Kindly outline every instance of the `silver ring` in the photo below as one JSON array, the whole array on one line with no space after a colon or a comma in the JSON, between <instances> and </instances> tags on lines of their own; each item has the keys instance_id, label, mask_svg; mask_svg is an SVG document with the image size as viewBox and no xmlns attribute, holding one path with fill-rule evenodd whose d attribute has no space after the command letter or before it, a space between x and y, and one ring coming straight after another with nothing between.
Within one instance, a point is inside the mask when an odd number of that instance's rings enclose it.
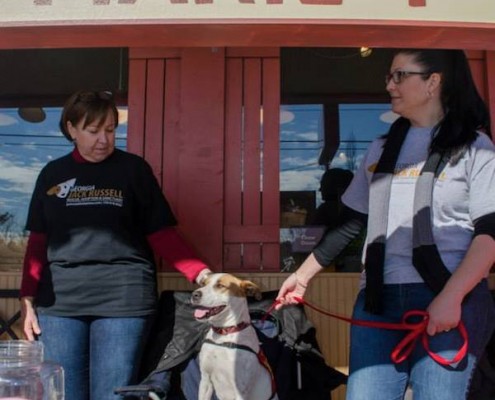
<instances>
[{"instance_id":1,"label":"silver ring","mask_svg":"<svg viewBox=\"0 0 495 400\"><path fill-rule=\"evenodd\" d=\"M444 332L449 332L451 330L449 329L445 329Z\"/></svg>"}]
</instances>

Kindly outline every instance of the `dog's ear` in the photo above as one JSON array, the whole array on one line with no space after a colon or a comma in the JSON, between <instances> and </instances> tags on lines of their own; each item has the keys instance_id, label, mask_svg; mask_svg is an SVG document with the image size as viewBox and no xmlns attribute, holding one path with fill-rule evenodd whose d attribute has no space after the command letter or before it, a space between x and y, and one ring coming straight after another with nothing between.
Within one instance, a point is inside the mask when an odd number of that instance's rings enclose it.
<instances>
[{"instance_id":1,"label":"dog's ear","mask_svg":"<svg viewBox=\"0 0 495 400\"><path fill-rule=\"evenodd\" d=\"M246 296L251 296L255 298L257 300L261 300L262 298L261 290L256 284L252 282L247 280L243 280L241 283L241 286Z\"/></svg>"}]
</instances>

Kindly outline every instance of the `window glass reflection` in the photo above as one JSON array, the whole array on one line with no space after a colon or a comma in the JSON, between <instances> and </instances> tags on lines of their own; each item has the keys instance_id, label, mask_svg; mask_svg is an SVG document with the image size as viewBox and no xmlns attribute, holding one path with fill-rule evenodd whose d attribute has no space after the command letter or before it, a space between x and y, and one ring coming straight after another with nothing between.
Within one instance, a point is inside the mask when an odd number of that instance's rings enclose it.
<instances>
[{"instance_id":1,"label":"window glass reflection","mask_svg":"<svg viewBox=\"0 0 495 400\"><path fill-rule=\"evenodd\" d=\"M377 137L386 133L391 124L399 116L391 111L390 104L342 104L338 105L339 125L338 131L340 144L331 163L331 167L338 167L348 169L354 172L356 171L370 143Z\"/></svg>"},{"instance_id":2,"label":"window glass reflection","mask_svg":"<svg viewBox=\"0 0 495 400\"><path fill-rule=\"evenodd\" d=\"M387 132L390 125L397 117L390 109L390 104L338 104L338 123L336 127L326 126L324 122L327 106L320 104L308 104L306 105L285 105L281 107L280 150L280 214L281 271L287 272L297 269L318 242L325 230L337 225L341 216L342 203L340 199L362 159L368 146L373 139ZM360 263L364 233L348 246L329 269L330 271L357 272L361 267ZM322 162L322 153L329 160L328 164Z\"/></svg>"}]
</instances>

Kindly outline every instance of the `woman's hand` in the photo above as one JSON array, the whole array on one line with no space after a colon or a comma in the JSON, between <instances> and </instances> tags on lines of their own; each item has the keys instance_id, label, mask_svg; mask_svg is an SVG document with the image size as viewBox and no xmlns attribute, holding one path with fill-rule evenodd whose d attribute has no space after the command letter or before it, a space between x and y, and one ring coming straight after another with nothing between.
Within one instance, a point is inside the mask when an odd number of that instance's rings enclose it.
<instances>
[{"instance_id":1,"label":"woman's hand","mask_svg":"<svg viewBox=\"0 0 495 400\"><path fill-rule=\"evenodd\" d=\"M457 327L461 319L461 309L462 297L453 292L449 292L444 290L435 297L426 310L429 314L429 319L427 329L427 333L432 336L438 333L446 332Z\"/></svg>"},{"instance_id":2,"label":"woman's hand","mask_svg":"<svg viewBox=\"0 0 495 400\"><path fill-rule=\"evenodd\" d=\"M483 279L487 276L495 261L495 240L488 233L475 236L464 258L458 267L449 279L440 293L436 296L428 307L429 321L427 328L427 334L432 335L437 333L444 332L457 327L461 319L461 305L466 295Z\"/></svg>"},{"instance_id":3,"label":"woman's hand","mask_svg":"<svg viewBox=\"0 0 495 400\"><path fill-rule=\"evenodd\" d=\"M278 309L285 305L292 304L296 304L300 302L296 298L302 299L306 291L307 287L307 282L303 282L297 274L297 272L290 274L282 285L277 296L276 300L279 304L274 308Z\"/></svg>"},{"instance_id":4,"label":"woman's hand","mask_svg":"<svg viewBox=\"0 0 495 400\"><path fill-rule=\"evenodd\" d=\"M37 316L33 304L33 298L27 296L20 299L21 307L21 320L23 328L23 332L26 339L30 341L34 341L36 337L41 334L41 330L39 326Z\"/></svg>"},{"instance_id":5,"label":"woman's hand","mask_svg":"<svg viewBox=\"0 0 495 400\"><path fill-rule=\"evenodd\" d=\"M322 268L317 261L312 252L306 259L296 272L293 273L285 280L280 289L276 299L277 303L275 309L279 309L284 305L300 303L298 299L303 299L305 292L310 281Z\"/></svg>"},{"instance_id":6,"label":"woman's hand","mask_svg":"<svg viewBox=\"0 0 495 400\"><path fill-rule=\"evenodd\" d=\"M199 286L203 286L207 277L213 273L209 268L206 268L202 270L195 279L195 283L199 285Z\"/></svg>"}]
</instances>

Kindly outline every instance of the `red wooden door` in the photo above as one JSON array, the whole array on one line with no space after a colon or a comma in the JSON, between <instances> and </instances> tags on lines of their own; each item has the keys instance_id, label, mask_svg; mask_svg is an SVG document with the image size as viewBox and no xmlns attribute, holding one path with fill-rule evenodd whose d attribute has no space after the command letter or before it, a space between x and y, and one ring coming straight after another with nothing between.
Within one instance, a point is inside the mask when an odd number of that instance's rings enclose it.
<instances>
[{"instance_id":1,"label":"red wooden door","mask_svg":"<svg viewBox=\"0 0 495 400\"><path fill-rule=\"evenodd\" d=\"M225 192L224 267L226 271L272 271L279 269L279 126L280 82L279 49L228 49L226 56L225 145Z\"/></svg>"}]
</instances>

